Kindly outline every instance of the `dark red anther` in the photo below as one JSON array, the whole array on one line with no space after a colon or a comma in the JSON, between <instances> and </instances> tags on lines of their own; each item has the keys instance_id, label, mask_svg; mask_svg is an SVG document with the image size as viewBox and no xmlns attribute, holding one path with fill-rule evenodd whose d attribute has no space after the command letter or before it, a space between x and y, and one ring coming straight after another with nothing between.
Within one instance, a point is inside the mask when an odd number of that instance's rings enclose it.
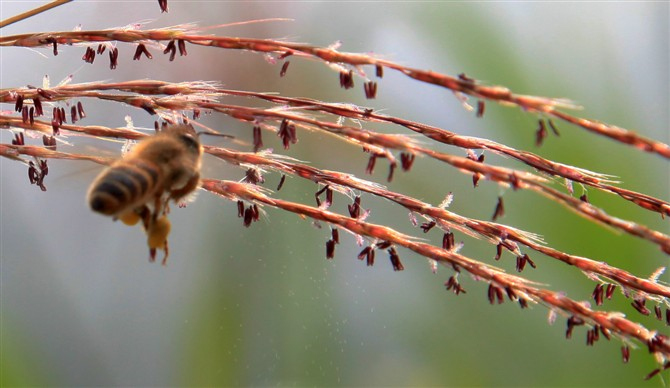
<instances>
[{"instance_id":1,"label":"dark red anther","mask_svg":"<svg viewBox=\"0 0 670 388\"><path fill-rule=\"evenodd\" d=\"M59 124L67 123L66 118L66 113L65 108L61 107L60 109L59 107L59 120L60 120Z\"/></svg>"},{"instance_id":2,"label":"dark red anther","mask_svg":"<svg viewBox=\"0 0 670 388\"><path fill-rule=\"evenodd\" d=\"M515 190L519 189L520 186L520 182L518 176L514 173L513 172L510 176L509 181L512 186L513 189Z\"/></svg>"},{"instance_id":3,"label":"dark red anther","mask_svg":"<svg viewBox=\"0 0 670 388\"><path fill-rule=\"evenodd\" d=\"M43 135L43 139L42 137L43 143L44 145L51 148L51 149L55 149L57 144L56 141L55 137L46 135Z\"/></svg>"},{"instance_id":4,"label":"dark red anther","mask_svg":"<svg viewBox=\"0 0 670 388\"><path fill-rule=\"evenodd\" d=\"M549 126L553 132L556 136L560 136L560 134L557 128L554 123L551 119L548 119L547 121L549 125Z\"/></svg>"},{"instance_id":5,"label":"dark red anther","mask_svg":"<svg viewBox=\"0 0 670 388\"><path fill-rule=\"evenodd\" d=\"M244 182L249 183L255 185L261 184L265 182L264 178L261 173L257 168L248 168L245 173L245 177L241 180Z\"/></svg>"},{"instance_id":6,"label":"dark red anther","mask_svg":"<svg viewBox=\"0 0 670 388\"><path fill-rule=\"evenodd\" d=\"M454 245L454 236L453 232L448 232L443 235L442 245L442 249L449 250L453 249Z\"/></svg>"},{"instance_id":7,"label":"dark red anther","mask_svg":"<svg viewBox=\"0 0 670 388\"><path fill-rule=\"evenodd\" d=\"M31 184L35 184L37 182L38 176L37 170L35 167L34 162L30 161L29 164L28 174L29 180Z\"/></svg>"},{"instance_id":8,"label":"dark red anther","mask_svg":"<svg viewBox=\"0 0 670 388\"><path fill-rule=\"evenodd\" d=\"M86 116L86 114L83 108L83 106L81 102L77 102L77 111L80 118L81 119L85 118Z\"/></svg>"},{"instance_id":9,"label":"dark red anther","mask_svg":"<svg viewBox=\"0 0 670 388\"><path fill-rule=\"evenodd\" d=\"M377 156L375 155L371 155L369 159L368 163L366 167L366 173L368 174L372 174L374 170L375 165Z\"/></svg>"},{"instance_id":10,"label":"dark red anther","mask_svg":"<svg viewBox=\"0 0 670 388\"><path fill-rule=\"evenodd\" d=\"M387 176L387 182L391 182L393 180L394 172L397 166L397 162L393 161L389 164L389 172Z\"/></svg>"},{"instance_id":11,"label":"dark red anther","mask_svg":"<svg viewBox=\"0 0 670 388\"><path fill-rule=\"evenodd\" d=\"M262 135L261 126L257 125L253 127L253 140L254 152L258 152L263 146Z\"/></svg>"},{"instance_id":12,"label":"dark red anther","mask_svg":"<svg viewBox=\"0 0 670 388\"><path fill-rule=\"evenodd\" d=\"M341 72L340 70L340 86L346 89L349 89L354 87L354 81L353 70L346 71L342 70Z\"/></svg>"},{"instance_id":13,"label":"dark red anther","mask_svg":"<svg viewBox=\"0 0 670 388\"><path fill-rule=\"evenodd\" d=\"M167 13L169 10L168 5L168 1L166 0L158 0L158 3L161 10L161 13Z\"/></svg>"},{"instance_id":14,"label":"dark red anther","mask_svg":"<svg viewBox=\"0 0 670 388\"><path fill-rule=\"evenodd\" d=\"M382 241L375 244L375 248L378 249L386 249L392 246L391 242L387 241Z\"/></svg>"},{"instance_id":15,"label":"dark red anther","mask_svg":"<svg viewBox=\"0 0 670 388\"><path fill-rule=\"evenodd\" d=\"M588 346L592 346L595 340L594 339L593 332L590 330L589 329L586 333L586 345Z\"/></svg>"},{"instance_id":16,"label":"dark red anther","mask_svg":"<svg viewBox=\"0 0 670 388\"><path fill-rule=\"evenodd\" d=\"M572 334L573 328L576 326L582 325L585 323L583 319L573 315L573 316L569 317L567 321L567 325L566 336L567 339L570 339Z\"/></svg>"},{"instance_id":17,"label":"dark red anther","mask_svg":"<svg viewBox=\"0 0 670 388\"><path fill-rule=\"evenodd\" d=\"M94 61L96 54L95 50L90 47L87 47L84 55L82 56L82 60L83 60L87 63L91 63L91 65Z\"/></svg>"},{"instance_id":18,"label":"dark red anther","mask_svg":"<svg viewBox=\"0 0 670 388\"><path fill-rule=\"evenodd\" d=\"M502 289L499 287L495 287L495 293L498 303L498 304L502 304L504 302L504 298L503 289Z\"/></svg>"},{"instance_id":19,"label":"dark red anther","mask_svg":"<svg viewBox=\"0 0 670 388\"><path fill-rule=\"evenodd\" d=\"M612 298L614 291L616 288L616 284L609 283L607 286L605 295L608 300Z\"/></svg>"},{"instance_id":20,"label":"dark red anther","mask_svg":"<svg viewBox=\"0 0 670 388\"><path fill-rule=\"evenodd\" d=\"M478 100L477 104L476 117L479 118L483 117L485 110L485 102L481 100Z\"/></svg>"},{"instance_id":21,"label":"dark red anther","mask_svg":"<svg viewBox=\"0 0 670 388\"><path fill-rule=\"evenodd\" d=\"M634 299L634 300L631 304L632 308L633 306L637 311L646 316L650 315L651 311L645 306L646 302L646 299Z\"/></svg>"},{"instance_id":22,"label":"dark red anther","mask_svg":"<svg viewBox=\"0 0 670 388\"><path fill-rule=\"evenodd\" d=\"M42 116L44 115L43 108L41 102L42 101L38 98L33 98L33 102L35 109L35 116L37 117Z\"/></svg>"},{"instance_id":23,"label":"dark red anther","mask_svg":"<svg viewBox=\"0 0 670 388\"><path fill-rule=\"evenodd\" d=\"M411 168L413 164L415 159L415 155L413 154L402 152L400 156L401 160L401 166L404 172L405 171L409 171Z\"/></svg>"},{"instance_id":24,"label":"dark red anther","mask_svg":"<svg viewBox=\"0 0 670 388\"><path fill-rule=\"evenodd\" d=\"M583 202L588 203L589 203L589 201L586 193L585 193L583 194L578 198Z\"/></svg>"},{"instance_id":25,"label":"dark red anther","mask_svg":"<svg viewBox=\"0 0 670 388\"><path fill-rule=\"evenodd\" d=\"M52 43L53 47L53 55L56 56L58 55L58 50L57 41L54 39Z\"/></svg>"},{"instance_id":26,"label":"dark red anther","mask_svg":"<svg viewBox=\"0 0 670 388\"><path fill-rule=\"evenodd\" d=\"M474 188L475 187L477 187L479 181L482 176L480 173L474 173L473 176L472 180Z\"/></svg>"},{"instance_id":27,"label":"dark red anther","mask_svg":"<svg viewBox=\"0 0 670 388\"><path fill-rule=\"evenodd\" d=\"M531 267L535 269L536 267L536 265L533 260L532 261L528 254L523 254L524 258L528 263Z\"/></svg>"},{"instance_id":28,"label":"dark red anther","mask_svg":"<svg viewBox=\"0 0 670 388\"><path fill-rule=\"evenodd\" d=\"M279 132L278 130L278 135L282 140L282 142L284 149L289 149L291 141L291 136L289 130L290 124L288 120L287 119L283 119L280 125Z\"/></svg>"},{"instance_id":29,"label":"dark red anther","mask_svg":"<svg viewBox=\"0 0 670 388\"><path fill-rule=\"evenodd\" d=\"M514 290L509 286L508 285L505 289L507 295L510 301L513 301L517 299L518 298Z\"/></svg>"},{"instance_id":30,"label":"dark red anther","mask_svg":"<svg viewBox=\"0 0 670 388\"><path fill-rule=\"evenodd\" d=\"M201 110L197 108L194 108L192 114L192 119L194 120L198 120L200 118L201 114Z\"/></svg>"},{"instance_id":31,"label":"dark red anther","mask_svg":"<svg viewBox=\"0 0 670 388\"><path fill-rule=\"evenodd\" d=\"M469 77L464 73L460 73L459 75L458 73L458 78L469 86L473 85L475 83L475 79Z\"/></svg>"},{"instance_id":32,"label":"dark red anther","mask_svg":"<svg viewBox=\"0 0 670 388\"><path fill-rule=\"evenodd\" d=\"M488 290L487 291L487 295L489 302L491 305L495 304L495 289L493 285L494 284L489 284Z\"/></svg>"},{"instance_id":33,"label":"dark red anther","mask_svg":"<svg viewBox=\"0 0 670 388\"><path fill-rule=\"evenodd\" d=\"M334 258L335 248L335 244L336 244L334 240L331 239L326 242L326 258L328 259L332 259Z\"/></svg>"},{"instance_id":34,"label":"dark red anther","mask_svg":"<svg viewBox=\"0 0 670 388\"><path fill-rule=\"evenodd\" d=\"M521 308L523 309L528 308L528 303L526 299L520 298L518 301Z\"/></svg>"},{"instance_id":35,"label":"dark red anther","mask_svg":"<svg viewBox=\"0 0 670 388\"><path fill-rule=\"evenodd\" d=\"M436 224L436 222L434 221L429 221L431 222L422 223L420 227L423 231L425 233L429 232Z\"/></svg>"},{"instance_id":36,"label":"dark red anther","mask_svg":"<svg viewBox=\"0 0 670 388\"><path fill-rule=\"evenodd\" d=\"M243 225L248 228L251 224L253 220L253 211L251 207L244 209Z\"/></svg>"},{"instance_id":37,"label":"dark red anther","mask_svg":"<svg viewBox=\"0 0 670 388\"><path fill-rule=\"evenodd\" d=\"M539 126L536 132L536 141L535 143L537 147L541 146L543 142L547 135L547 132L546 125L543 119L539 119L538 122Z\"/></svg>"},{"instance_id":38,"label":"dark red anther","mask_svg":"<svg viewBox=\"0 0 670 388\"><path fill-rule=\"evenodd\" d=\"M388 251L390 260L394 271L400 271L404 270L404 266L402 264L400 260L400 258L395 248L391 247Z\"/></svg>"},{"instance_id":39,"label":"dark red anther","mask_svg":"<svg viewBox=\"0 0 670 388\"><path fill-rule=\"evenodd\" d=\"M592 298L594 298L596 305L601 306L603 303L604 292L604 288L603 284L597 284L592 294Z\"/></svg>"},{"instance_id":40,"label":"dark red anther","mask_svg":"<svg viewBox=\"0 0 670 388\"><path fill-rule=\"evenodd\" d=\"M516 261L516 269L518 272L522 272L525 267L526 263L524 256L517 256Z\"/></svg>"},{"instance_id":41,"label":"dark red anther","mask_svg":"<svg viewBox=\"0 0 670 388\"><path fill-rule=\"evenodd\" d=\"M654 309L656 317L658 320L662 320L663 316L662 315L662 310L660 306L655 304Z\"/></svg>"},{"instance_id":42,"label":"dark red anther","mask_svg":"<svg viewBox=\"0 0 670 388\"><path fill-rule=\"evenodd\" d=\"M133 60L139 60L143 54L149 59L153 58L151 54L143 43L139 43L137 47L136 51L134 55Z\"/></svg>"},{"instance_id":43,"label":"dark red anther","mask_svg":"<svg viewBox=\"0 0 670 388\"><path fill-rule=\"evenodd\" d=\"M78 120L77 113L77 109L75 105L71 106L70 111L71 121L73 124L77 122Z\"/></svg>"},{"instance_id":44,"label":"dark red anther","mask_svg":"<svg viewBox=\"0 0 670 388\"><path fill-rule=\"evenodd\" d=\"M366 246L357 256L358 260L362 260L367 257L369 253L372 249L370 246Z\"/></svg>"},{"instance_id":45,"label":"dark red anther","mask_svg":"<svg viewBox=\"0 0 670 388\"><path fill-rule=\"evenodd\" d=\"M178 39L177 43L180 56L187 56L186 43L183 39Z\"/></svg>"},{"instance_id":46,"label":"dark red anther","mask_svg":"<svg viewBox=\"0 0 670 388\"><path fill-rule=\"evenodd\" d=\"M494 212L492 219L494 222L500 217L504 216L504 211L505 213L503 201L502 197L499 196L498 199Z\"/></svg>"},{"instance_id":47,"label":"dark red anther","mask_svg":"<svg viewBox=\"0 0 670 388\"><path fill-rule=\"evenodd\" d=\"M366 265L368 266L372 266L374 265L375 255L375 249L371 249L367 252L366 261Z\"/></svg>"},{"instance_id":48,"label":"dark red anther","mask_svg":"<svg viewBox=\"0 0 670 388\"><path fill-rule=\"evenodd\" d=\"M276 190L278 191L282 188L286 178L286 175L284 174L283 173L280 179L279 183Z\"/></svg>"},{"instance_id":49,"label":"dark red anther","mask_svg":"<svg viewBox=\"0 0 670 388\"><path fill-rule=\"evenodd\" d=\"M379 65L375 65L375 67L376 77L381 78L383 77L383 66Z\"/></svg>"},{"instance_id":50,"label":"dark red anther","mask_svg":"<svg viewBox=\"0 0 670 388\"><path fill-rule=\"evenodd\" d=\"M37 88L36 90L37 94L46 100L50 100L53 99L54 95L54 93L50 91L41 88Z\"/></svg>"},{"instance_id":51,"label":"dark red anther","mask_svg":"<svg viewBox=\"0 0 670 388\"><path fill-rule=\"evenodd\" d=\"M315 199L318 207L322 206L321 205L321 202L320 197L329 187L330 186L326 185L315 193Z\"/></svg>"},{"instance_id":52,"label":"dark red anther","mask_svg":"<svg viewBox=\"0 0 670 388\"><path fill-rule=\"evenodd\" d=\"M602 326L598 325L600 331L607 340L609 340L611 339L611 335L609 330L606 328Z\"/></svg>"},{"instance_id":53,"label":"dark red anther","mask_svg":"<svg viewBox=\"0 0 670 388\"><path fill-rule=\"evenodd\" d=\"M648 380L657 375L661 372L661 368L657 368L655 369L647 375L644 378L645 381Z\"/></svg>"},{"instance_id":54,"label":"dark red anther","mask_svg":"<svg viewBox=\"0 0 670 388\"><path fill-rule=\"evenodd\" d=\"M34 107L30 107L29 112L29 121L32 126L34 123Z\"/></svg>"},{"instance_id":55,"label":"dark red anther","mask_svg":"<svg viewBox=\"0 0 670 388\"><path fill-rule=\"evenodd\" d=\"M285 61L282 65L280 72L280 77L284 77L286 73L290 63L290 61Z\"/></svg>"},{"instance_id":56,"label":"dark red anther","mask_svg":"<svg viewBox=\"0 0 670 388\"><path fill-rule=\"evenodd\" d=\"M278 57L279 60L282 60L294 54L293 53L293 52L289 50L287 50Z\"/></svg>"},{"instance_id":57,"label":"dark red anther","mask_svg":"<svg viewBox=\"0 0 670 388\"><path fill-rule=\"evenodd\" d=\"M25 125L26 124L29 122L29 110L27 106L23 106L21 111L22 117L22 121Z\"/></svg>"},{"instance_id":58,"label":"dark red anther","mask_svg":"<svg viewBox=\"0 0 670 388\"><path fill-rule=\"evenodd\" d=\"M48 170L47 160L39 160L39 167L41 174L43 177L47 175L48 175L49 169Z\"/></svg>"},{"instance_id":59,"label":"dark red anther","mask_svg":"<svg viewBox=\"0 0 670 388\"><path fill-rule=\"evenodd\" d=\"M331 239L337 244L339 244L339 231L337 228L333 228L331 231Z\"/></svg>"},{"instance_id":60,"label":"dark red anther","mask_svg":"<svg viewBox=\"0 0 670 388\"><path fill-rule=\"evenodd\" d=\"M326 186L326 207L330 207L332 205L333 201L333 190L328 186Z\"/></svg>"},{"instance_id":61,"label":"dark red anther","mask_svg":"<svg viewBox=\"0 0 670 388\"><path fill-rule=\"evenodd\" d=\"M11 142L13 144L11 145L16 145L21 146L25 145L25 140L23 132L19 132L14 134L14 137Z\"/></svg>"},{"instance_id":62,"label":"dark red anther","mask_svg":"<svg viewBox=\"0 0 670 388\"><path fill-rule=\"evenodd\" d=\"M352 218L359 218L361 209L360 207L360 203L361 201L360 196L356 196L358 197L355 197L354 202L353 204L348 205L348 209L349 213Z\"/></svg>"},{"instance_id":63,"label":"dark red anther","mask_svg":"<svg viewBox=\"0 0 670 388\"><path fill-rule=\"evenodd\" d=\"M496 249L496 254L494 258L497 262L501 257L503 249L503 245L502 243L498 243Z\"/></svg>"},{"instance_id":64,"label":"dark red anther","mask_svg":"<svg viewBox=\"0 0 670 388\"><path fill-rule=\"evenodd\" d=\"M666 308L665 315L666 326L667 325L669 325L670 327L670 309Z\"/></svg>"},{"instance_id":65,"label":"dark red anther","mask_svg":"<svg viewBox=\"0 0 670 388\"><path fill-rule=\"evenodd\" d=\"M118 64L118 48L114 47L115 48L110 49L109 53L110 63L110 69L116 69Z\"/></svg>"},{"instance_id":66,"label":"dark red anther","mask_svg":"<svg viewBox=\"0 0 670 388\"><path fill-rule=\"evenodd\" d=\"M377 91L377 83L373 81L369 81L364 84L364 89L365 95L367 99L373 99L376 97Z\"/></svg>"},{"instance_id":67,"label":"dark red anther","mask_svg":"<svg viewBox=\"0 0 670 388\"><path fill-rule=\"evenodd\" d=\"M18 112L22 111L23 106L24 98L22 95L18 94L16 98L15 105L15 111Z\"/></svg>"},{"instance_id":68,"label":"dark red anther","mask_svg":"<svg viewBox=\"0 0 670 388\"><path fill-rule=\"evenodd\" d=\"M621 349L623 363L628 363L630 358L630 349L627 345L623 345Z\"/></svg>"},{"instance_id":69,"label":"dark red anther","mask_svg":"<svg viewBox=\"0 0 670 388\"><path fill-rule=\"evenodd\" d=\"M244 202L240 200L238 200L237 203L238 214L238 218L240 218L244 216L244 212L245 208L244 206Z\"/></svg>"},{"instance_id":70,"label":"dark red anther","mask_svg":"<svg viewBox=\"0 0 670 388\"><path fill-rule=\"evenodd\" d=\"M259 209L257 204L255 204L251 206L252 212L252 217L253 221L258 221L260 217L260 214Z\"/></svg>"},{"instance_id":71,"label":"dark red anther","mask_svg":"<svg viewBox=\"0 0 670 388\"><path fill-rule=\"evenodd\" d=\"M169 60L170 62L174 61L176 54L177 50L175 41L171 40L163 51L163 55L164 54L170 53Z\"/></svg>"},{"instance_id":72,"label":"dark red anther","mask_svg":"<svg viewBox=\"0 0 670 388\"><path fill-rule=\"evenodd\" d=\"M97 46L96 53L99 55L103 54L105 52L106 48L106 46L102 44L100 44Z\"/></svg>"}]
</instances>

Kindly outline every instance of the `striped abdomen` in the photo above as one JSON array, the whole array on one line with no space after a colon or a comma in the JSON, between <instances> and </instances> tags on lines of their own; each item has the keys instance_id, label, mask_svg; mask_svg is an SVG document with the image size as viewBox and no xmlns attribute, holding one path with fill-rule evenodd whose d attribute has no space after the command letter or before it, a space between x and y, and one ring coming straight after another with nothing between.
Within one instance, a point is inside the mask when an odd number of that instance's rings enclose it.
<instances>
[{"instance_id":1,"label":"striped abdomen","mask_svg":"<svg viewBox=\"0 0 670 388\"><path fill-rule=\"evenodd\" d=\"M117 216L132 210L144 204L158 192L162 190L162 176L161 169L155 164L136 158L117 162L102 173L92 185L88 195L88 202L92 210L107 215Z\"/></svg>"}]
</instances>

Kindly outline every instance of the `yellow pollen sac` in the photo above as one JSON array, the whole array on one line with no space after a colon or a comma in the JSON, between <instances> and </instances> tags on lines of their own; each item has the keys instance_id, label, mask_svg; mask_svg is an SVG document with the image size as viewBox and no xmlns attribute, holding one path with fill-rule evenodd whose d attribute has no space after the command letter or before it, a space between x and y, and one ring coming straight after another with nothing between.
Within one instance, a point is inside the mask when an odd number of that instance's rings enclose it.
<instances>
[{"instance_id":1,"label":"yellow pollen sac","mask_svg":"<svg viewBox=\"0 0 670 388\"><path fill-rule=\"evenodd\" d=\"M138 213L134 211L130 211L130 212L125 213L120 216L119 219L126 225L132 226L137 224L141 218L139 214Z\"/></svg>"},{"instance_id":2,"label":"yellow pollen sac","mask_svg":"<svg viewBox=\"0 0 670 388\"><path fill-rule=\"evenodd\" d=\"M151 225L147 231L148 242L147 242L150 249L160 249L165 250L167 243L167 238L169 234L171 229L171 225L166 215L157 220Z\"/></svg>"}]
</instances>

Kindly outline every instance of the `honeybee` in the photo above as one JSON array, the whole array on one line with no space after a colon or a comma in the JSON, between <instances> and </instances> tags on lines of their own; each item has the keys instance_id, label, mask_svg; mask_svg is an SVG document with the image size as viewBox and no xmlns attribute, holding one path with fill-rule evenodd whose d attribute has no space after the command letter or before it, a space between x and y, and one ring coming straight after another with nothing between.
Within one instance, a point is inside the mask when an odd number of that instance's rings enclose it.
<instances>
[{"instance_id":1,"label":"honeybee","mask_svg":"<svg viewBox=\"0 0 670 388\"><path fill-rule=\"evenodd\" d=\"M150 253L150 261L155 261L156 250L164 250L163 266L168 258L168 237L171 225L167 217L169 200L178 202L196 189L199 185L201 164L203 149L197 133L190 124L167 125L155 135L142 140L123 158L115 162L103 171L93 182L88 190L87 201L93 211L118 219L128 225L135 225L141 220L147 235L147 242Z\"/></svg>"}]
</instances>

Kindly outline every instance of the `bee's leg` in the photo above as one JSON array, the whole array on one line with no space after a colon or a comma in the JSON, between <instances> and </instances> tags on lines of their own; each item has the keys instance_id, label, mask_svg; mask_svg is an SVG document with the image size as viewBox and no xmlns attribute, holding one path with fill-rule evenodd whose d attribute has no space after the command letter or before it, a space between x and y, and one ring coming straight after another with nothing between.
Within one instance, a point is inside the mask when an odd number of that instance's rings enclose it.
<instances>
[{"instance_id":1,"label":"bee's leg","mask_svg":"<svg viewBox=\"0 0 670 388\"><path fill-rule=\"evenodd\" d=\"M164 248L164 256L162 261L162 265L165 266L166 266L168 255L169 257L169 248L168 241L166 238Z\"/></svg>"},{"instance_id":2,"label":"bee's leg","mask_svg":"<svg viewBox=\"0 0 670 388\"><path fill-rule=\"evenodd\" d=\"M200 180L200 176L198 172L181 188L170 191L170 198L177 202L198 187Z\"/></svg>"},{"instance_id":3,"label":"bee's leg","mask_svg":"<svg viewBox=\"0 0 670 388\"><path fill-rule=\"evenodd\" d=\"M163 216L152 223L147 231L147 243L150 249L150 261L155 261L156 249L164 250L165 254L163 261L164 266L168 255L168 242L167 238L170 232L171 226L170 222L166 216Z\"/></svg>"}]
</instances>

